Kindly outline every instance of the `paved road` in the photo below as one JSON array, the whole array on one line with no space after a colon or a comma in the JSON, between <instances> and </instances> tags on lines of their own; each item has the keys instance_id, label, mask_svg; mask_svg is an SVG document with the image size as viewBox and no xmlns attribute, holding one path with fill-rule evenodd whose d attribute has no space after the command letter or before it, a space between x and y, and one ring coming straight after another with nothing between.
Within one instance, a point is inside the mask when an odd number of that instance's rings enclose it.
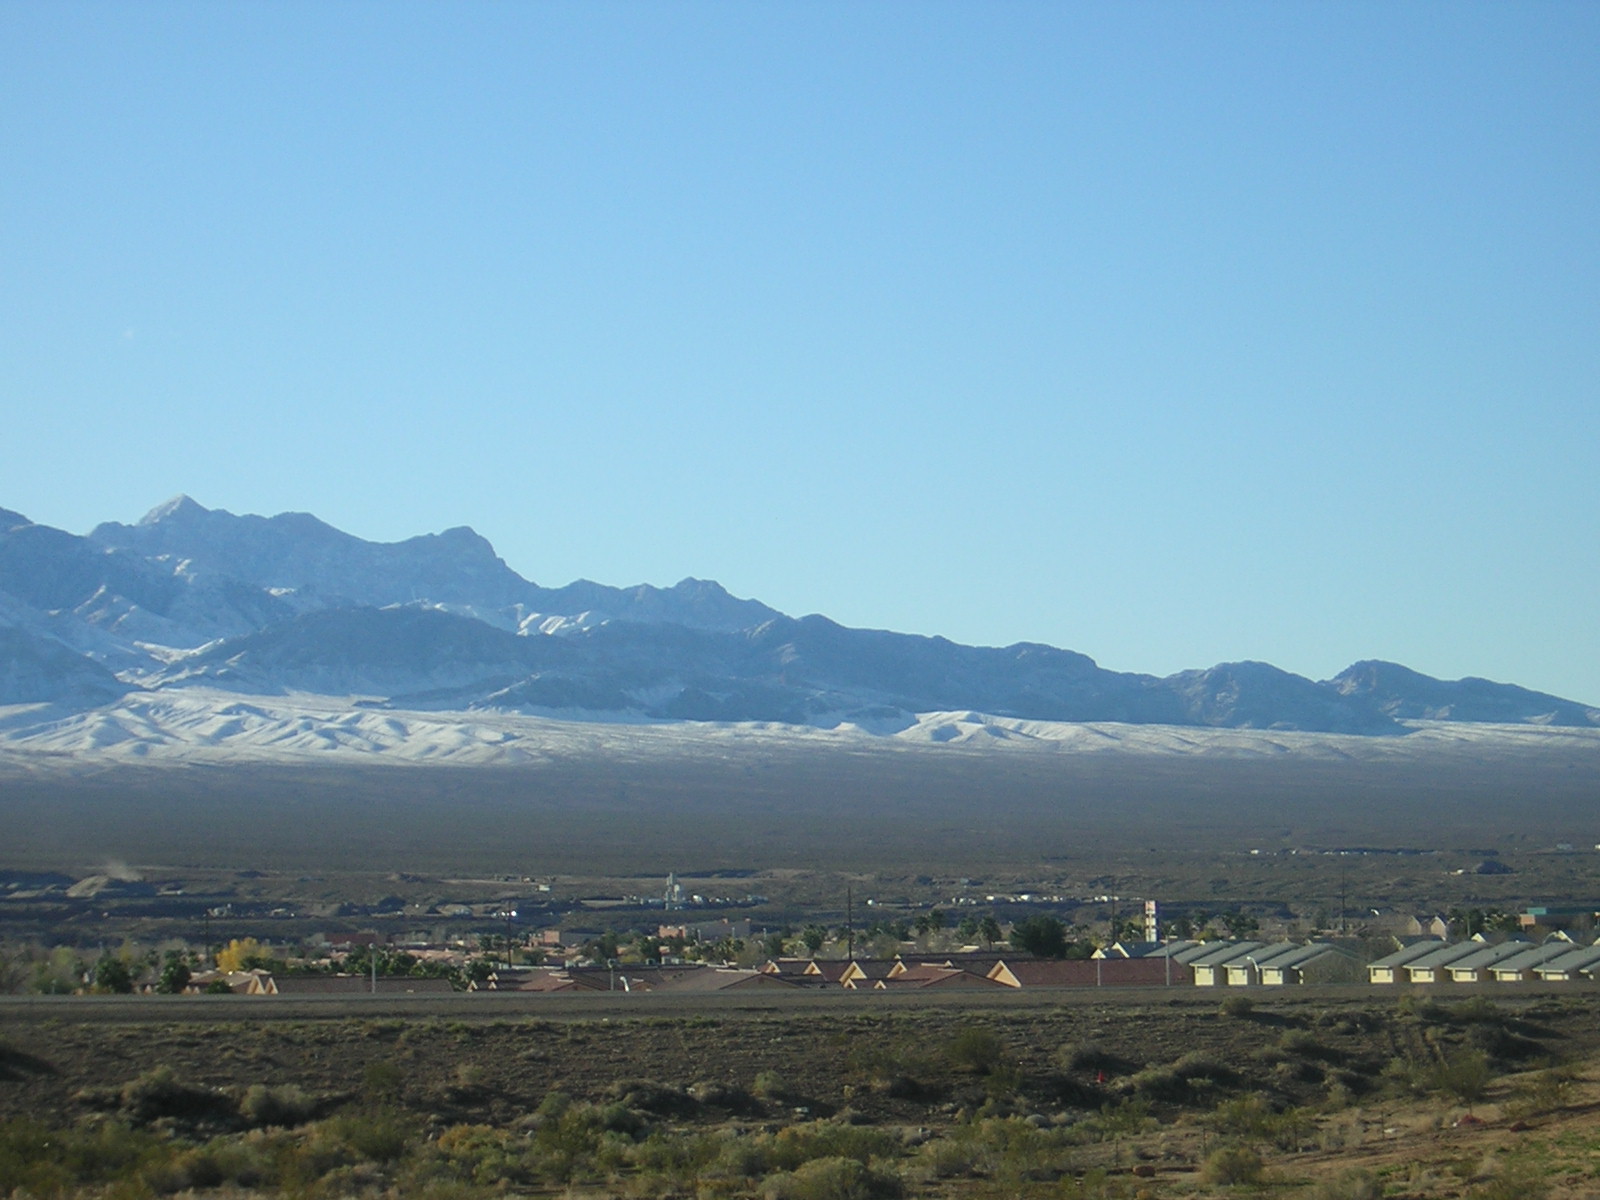
<instances>
[{"instance_id":1,"label":"paved road","mask_svg":"<svg viewBox=\"0 0 1600 1200\"><path fill-rule=\"evenodd\" d=\"M940 992L771 991L711 994L661 992L556 994L482 992L423 995L277 997L181 996L0 997L0 1028L36 1021L87 1023L297 1021L360 1018L446 1018L463 1021L525 1019L567 1021L716 1016L733 1017L815 1012L836 1015L865 1011L942 1010L1022 1011L1109 1004L1213 1011L1226 997L1246 993L1259 1004L1327 1007L1398 1000L1405 988L1360 986L1330 988L1254 989L1173 987L960 990ZM1444 986L1429 993L1442 1001L1484 993L1499 1002L1521 1002L1552 995L1593 997L1600 993L1600 983Z\"/></svg>"}]
</instances>

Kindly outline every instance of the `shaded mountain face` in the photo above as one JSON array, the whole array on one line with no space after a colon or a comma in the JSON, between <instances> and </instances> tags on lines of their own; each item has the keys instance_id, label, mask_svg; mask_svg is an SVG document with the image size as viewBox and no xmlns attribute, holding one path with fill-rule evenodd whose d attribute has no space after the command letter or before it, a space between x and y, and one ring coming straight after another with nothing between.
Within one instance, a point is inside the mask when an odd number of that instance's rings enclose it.
<instances>
[{"instance_id":1,"label":"shaded mountain face","mask_svg":"<svg viewBox=\"0 0 1600 1200\"><path fill-rule=\"evenodd\" d=\"M560 637L516 636L463 616L416 608L356 608L317 613L181 657L155 678L162 687L205 685L252 693L312 692L386 699L395 707L582 709L674 720L821 723L880 718L888 714L970 709L1013 718L1312 729L1340 732L1397 732L1398 725L1366 703L1258 663L1165 679L1105 671L1082 655L1029 644L999 649L960 646L943 639L846 628L820 617L780 618L739 633L615 621ZM1198 703L1193 695L1195 679L1209 689L1228 688L1227 705Z\"/></svg>"},{"instance_id":2,"label":"shaded mountain face","mask_svg":"<svg viewBox=\"0 0 1600 1200\"><path fill-rule=\"evenodd\" d=\"M1356 693L1346 694L1261 662L1224 663L1204 671L1185 671L1164 680L1178 696L1188 723L1217 727L1269 729L1340 729L1347 732L1372 733L1395 732L1394 717L1379 710L1367 697Z\"/></svg>"},{"instance_id":3,"label":"shaded mountain face","mask_svg":"<svg viewBox=\"0 0 1600 1200\"><path fill-rule=\"evenodd\" d=\"M1570 726L1600 726L1600 709L1519 687L1471 677L1455 681L1441 681L1394 663L1372 660L1355 663L1328 683L1343 696L1368 698L1380 711L1394 718L1496 723L1525 723Z\"/></svg>"},{"instance_id":4,"label":"shaded mountain face","mask_svg":"<svg viewBox=\"0 0 1600 1200\"><path fill-rule=\"evenodd\" d=\"M365 706L438 710L507 709L697 721L882 722L921 712L972 712L1043 721L1110 722L1375 734L1404 732L1400 721L1422 719L1600 725L1600 710L1487 680L1438 681L1389 663L1361 663L1321 684L1263 663L1232 663L1162 678L1103 670L1083 654L1029 642L1002 648L962 646L941 638L842 627L822 616L788 617L756 601L735 598L714 582L687 579L670 588L614 588L582 580L553 590L522 579L474 531L462 528L388 544L363 541L305 514L238 516L178 497L134 525L104 524L81 538L0 509L0 703L101 704L132 687L274 694L301 692L349 698Z\"/></svg>"},{"instance_id":5,"label":"shaded mountain face","mask_svg":"<svg viewBox=\"0 0 1600 1200\"><path fill-rule=\"evenodd\" d=\"M132 689L104 667L52 639L36 636L17 628L0 626L0 705L54 703L77 709L94 707L118 698Z\"/></svg>"}]
</instances>

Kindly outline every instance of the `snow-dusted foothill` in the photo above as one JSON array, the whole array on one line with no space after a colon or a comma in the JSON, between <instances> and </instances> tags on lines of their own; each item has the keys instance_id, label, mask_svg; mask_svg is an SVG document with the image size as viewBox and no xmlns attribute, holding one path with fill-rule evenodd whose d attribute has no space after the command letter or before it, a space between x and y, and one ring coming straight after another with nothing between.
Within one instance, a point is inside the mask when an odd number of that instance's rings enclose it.
<instances>
[{"instance_id":1,"label":"snow-dusted foothill","mask_svg":"<svg viewBox=\"0 0 1600 1200\"><path fill-rule=\"evenodd\" d=\"M976 648L937 638L844 627L819 615L796 618L702 580L621 589L583 581L548 589L520 577L470 528L385 543L365 542L304 513L241 517L179 496L133 525L106 523L81 537L0 508L0 705L0 744L56 754L265 756L335 751L410 761L518 761L566 729L675 728L680 739L735 728L772 736L888 739L928 746L1021 744L1189 753L1310 753L1309 734L1336 736L1370 748L1476 724L1499 731L1600 728L1600 709L1488 680L1438 681L1391 663L1363 662L1319 683L1260 662L1233 663L1161 677L1104 670L1084 654L1033 643Z\"/></svg>"}]
</instances>

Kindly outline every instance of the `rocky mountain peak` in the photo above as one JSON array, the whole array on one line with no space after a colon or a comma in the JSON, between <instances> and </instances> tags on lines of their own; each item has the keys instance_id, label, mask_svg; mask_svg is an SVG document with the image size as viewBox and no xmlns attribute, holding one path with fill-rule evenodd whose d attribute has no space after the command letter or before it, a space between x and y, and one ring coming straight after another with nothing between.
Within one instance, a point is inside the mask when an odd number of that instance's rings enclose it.
<instances>
[{"instance_id":1,"label":"rocky mountain peak","mask_svg":"<svg viewBox=\"0 0 1600 1200\"><path fill-rule=\"evenodd\" d=\"M150 510L137 522L141 526L152 526L165 523L171 524L176 523L191 522L207 515L210 511L185 494L181 493Z\"/></svg>"}]
</instances>

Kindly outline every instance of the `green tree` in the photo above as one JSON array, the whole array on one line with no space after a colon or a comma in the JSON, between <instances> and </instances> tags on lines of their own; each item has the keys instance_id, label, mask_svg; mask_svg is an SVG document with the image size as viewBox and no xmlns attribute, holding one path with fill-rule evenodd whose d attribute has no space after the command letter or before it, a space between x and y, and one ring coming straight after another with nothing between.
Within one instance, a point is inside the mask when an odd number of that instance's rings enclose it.
<instances>
[{"instance_id":1,"label":"green tree","mask_svg":"<svg viewBox=\"0 0 1600 1200\"><path fill-rule=\"evenodd\" d=\"M1450 1056L1438 1065L1433 1076L1435 1086L1464 1105L1470 1114L1475 1103L1483 1098L1493 1077L1487 1055L1482 1050L1464 1049Z\"/></svg>"},{"instance_id":2,"label":"green tree","mask_svg":"<svg viewBox=\"0 0 1600 1200\"><path fill-rule=\"evenodd\" d=\"M802 933L802 940L809 953L814 957L827 940L827 931L822 927L814 924L806 927Z\"/></svg>"},{"instance_id":3,"label":"green tree","mask_svg":"<svg viewBox=\"0 0 1600 1200\"><path fill-rule=\"evenodd\" d=\"M395 976L411 974L418 961L413 955L383 947L356 946L344 959L342 968L346 973L366 975L373 973L373 963L376 958L376 973L380 976Z\"/></svg>"},{"instance_id":4,"label":"green tree","mask_svg":"<svg viewBox=\"0 0 1600 1200\"><path fill-rule=\"evenodd\" d=\"M986 947L991 947L997 942L1001 940L1003 935L1002 929L994 916L986 915L980 921L978 927L978 933Z\"/></svg>"},{"instance_id":5,"label":"green tree","mask_svg":"<svg viewBox=\"0 0 1600 1200\"><path fill-rule=\"evenodd\" d=\"M114 955L105 955L97 962L94 972L94 987L97 992L120 994L127 994L133 992L133 979L127 964L120 958Z\"/></svg>"},{"instance_id":6,"label":"green tree","mask_svg":"<svg viewBox=\"0 0 1600 1200\"><path fill-rule=\"evenodd\" d=\"M1048 914L1037 914L1013 925L1010 935L1010 943L1015 948L1045 958L1062 958L1066 956L1068 945L1065 926L1059 918Z\"/></svg>"},{"instance_id":7,"label":"green tree","mask_svg":"<svg viewBox=\"0 0 1600 1200\"><path fill-rule=\"evenodd\" d=\"M1113 942L1132 941L1137 941L1143 938L1143 920L1136 917L1124 917L1116 920L1112 925L1111 930Z\"/></svg>"},{"instance_id":8,"label":"green tree","mask_svg":"<svg viewBox=\"0 0 1600 1200\"><path fill-rule=\"evenodd\" d=\"M1232 938L1245 938L1259 931L1259 922L1257 918L1240 910L1224 914L1220 917Z\"/></svg>"},{"instance_id":9,"label":"green tree","mask_svg":"<svg viewBox=\"0 0 1600 1200\"><path fill-rule=\"evenodd\" d=\"M168 955L166 960L160 971L155 991L164 994L181 994L187 987L191 978L190 968L182 956L174 953Z\"/></svg>"},{"instance_id":10,"label":"green tree","mask_svg":"<svg viewBox=\"0 0 1600 1200\"><path fill-rule=\"evenodd\" d=\"M46 960L35 965L32 989L40 994L64 995L73 993L83 982L88 971L86 964L68 947L57 947L50 951Z\"/></svg>"},{"instance_id":11,"label":"green tree","mask_svg":"<svg viewBox=\"0 0 1600 1200\"><path fill-rule=\"evenodd\" d=\"M1466 909L1452 908L1447 915L1447 921L1451 930L1460 929L1462 938L1470 938L1486 930L1486 913L1480 908L1475 907Z\"/></svg>"},{"instance_id":12,"label":"green tree","mask_svg":"<svg viewBox=\"0 0 1600 1200\"><path fill-rule=\"evenodd\" d=\"M606 961L619 957L620 947L620 941L618 935L615 931L606 931L598 938L592 940L584 945L583 952L586 957L598 961Z\"/></svg>"}]
</instances>

